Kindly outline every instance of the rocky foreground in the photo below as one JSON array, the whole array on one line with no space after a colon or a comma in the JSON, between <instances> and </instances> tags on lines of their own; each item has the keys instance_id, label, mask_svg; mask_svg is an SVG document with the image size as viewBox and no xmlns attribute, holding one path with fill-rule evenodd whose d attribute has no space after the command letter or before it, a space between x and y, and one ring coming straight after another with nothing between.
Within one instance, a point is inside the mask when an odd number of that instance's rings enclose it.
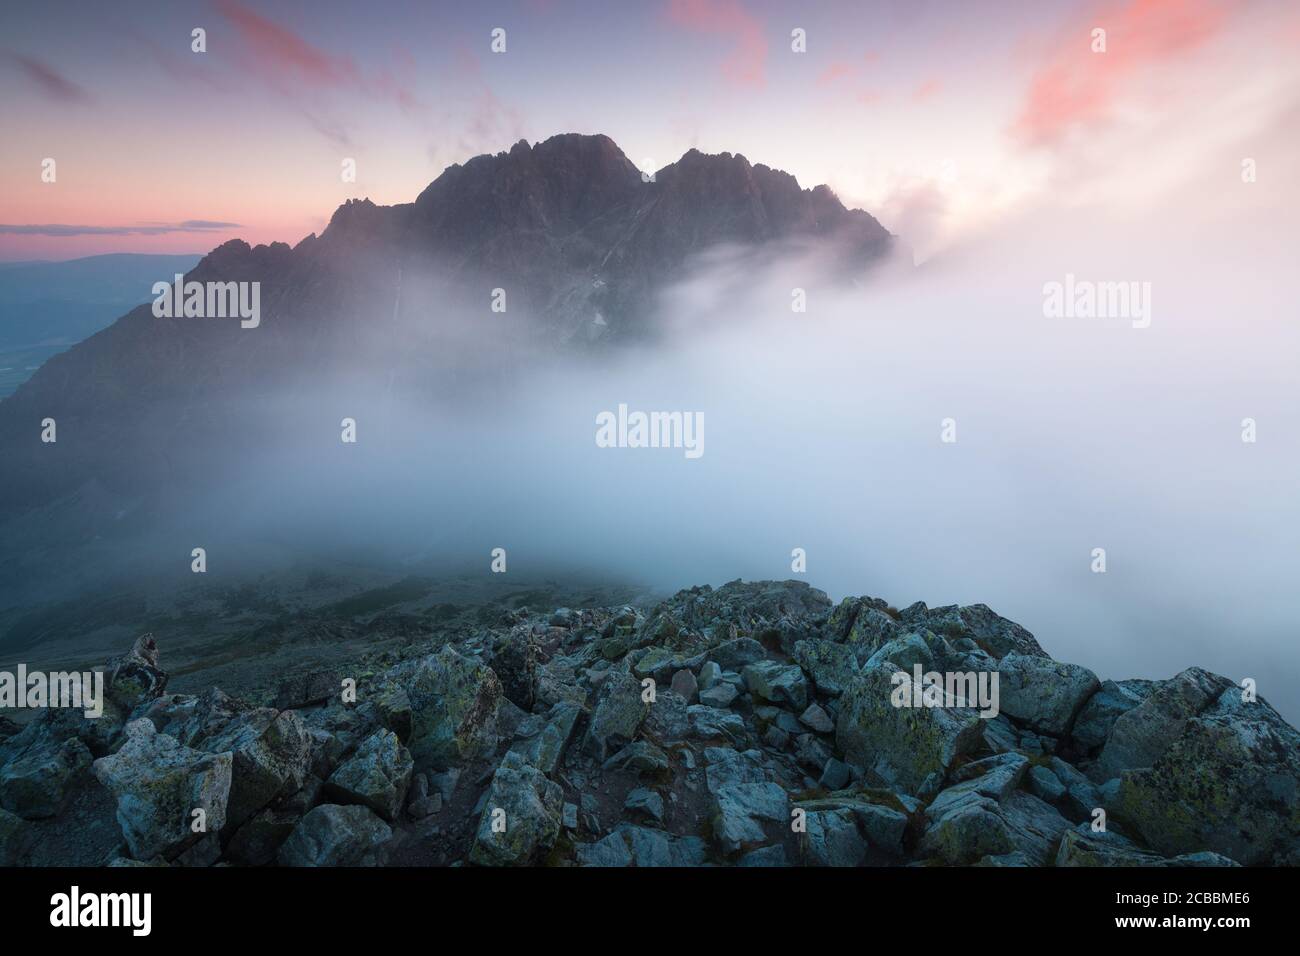
<instances>
[{"instance_id":1,"label":"rocky foreground","mask_svg":"<svg viewBox=\"0 0 1300 956\"><path fill-rule=\"evenodd\" d=\"M285 675L274 701L236 701L215 687L197 696L171 694L151 635L107 667L108 701L99 720L68 710L48 711L23 728L0 718L0 861L7 865L566 865L599 866L785 865L1208 866L1300 864L1300 735L1269 706L1223 677L1193 667L1167 680L1100 681L1090 670L1052 660L1027 631L984 606L894 609L876 598L848 598L835 607L824 593L799 582L737 583L684 590L659 607L500 611L497 620L436 636L345 670ZM961 702L938 708L894 706L895 672L998 672L1000 713L989 718Z\"/></svg>"}]
</instances>

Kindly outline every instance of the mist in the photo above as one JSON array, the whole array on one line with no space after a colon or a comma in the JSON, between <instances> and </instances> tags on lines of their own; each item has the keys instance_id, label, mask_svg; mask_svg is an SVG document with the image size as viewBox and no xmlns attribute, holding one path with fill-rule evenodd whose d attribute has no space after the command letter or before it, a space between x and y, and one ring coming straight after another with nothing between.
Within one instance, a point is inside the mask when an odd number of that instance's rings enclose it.
<instances>
[{"instance_id":1,"label":"mist","mask_svg":"<svg viewBox=\"0 0 1300 956\"><path fill-rule=\"evenodd\" d=\"M506 549L510 574L600 574L664 590L736 579L799 577L831 594L881 596L897 606L983 603L1030 629L1054 658L1087 665L1104 678L1167 677L1192 664L1258 683L1260 693L1293 720L1300 712L1300 674L1290 602L1300 541L1295 358L1299 337L1283 295L1288 253L1282 209L1273 232L1258 219L1171 207L1120 216L1097 208L1038 209L1030 220L1007 221L916 268L896 262L844 283L811 249L714 250L661 298L653 336L638 346L535 356L467 385L453 401L433 401L391 384L367 389L323 380L319 391L258 398L245 413L283 425L278 441L211 453L211 489L175 489L164 529L143 550L173 564L202 542L223 581L314 556L397 570L465 569L488 576L491 549ZM692 459L680 448L601 448L595 441L597 416L621 405L702 415L702 455ZM1147 318L1047 318L1045 284L1079 281L1150 283ZM464 334L486 319L461 316L458 348L486 348L501 330ZM339 441L344 416L356 420L357 442ZM791 572L795 548L807 552L807 573ZM1106 573L1093 572L1095 548L1106 549ZM1257 441L1241 440L1246 418L1256 421ZM794 289L806 294L806 312L792 311Z\"/></svg>"}]
</instances>

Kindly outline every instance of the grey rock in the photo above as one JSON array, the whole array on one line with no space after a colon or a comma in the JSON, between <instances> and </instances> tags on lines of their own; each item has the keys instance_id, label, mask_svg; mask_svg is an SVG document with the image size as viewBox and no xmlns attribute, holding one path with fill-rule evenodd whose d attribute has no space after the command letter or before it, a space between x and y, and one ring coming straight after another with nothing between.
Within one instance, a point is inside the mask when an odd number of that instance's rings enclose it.
<instances>
[{"instance_id":1,"label":"grey rock","mask_svg":"<svg viewBox=\"0 0 1300 956\"><path fill-rule=\"evenodd\" d=\"M671 690L686 700L688 704L695 703L698 695L698 684L695 676L689 669L683 669L676 672L673 676L671 684Z\"/></svg>"},{"instance_id":2,"label":"grey rock","mask_svg":"<svg viewBox=\"0 0 1300 956\"><path fill-rule=\"evenodd\" d=\"M47 722L38 720L28 724L23 730L0 746L0 807L25 819L33 820L56 816L63 807L69 791L91 765L93 755L77 736L61 740L51 734Z\"/></svg>"},{"instance_id":3,"label":"grey rock","mask_svg":"<svg viewBox=\"0 0 1300 956\"><path fill-rule=\"evenodd\" d=\"M805 830L800 836L799 841L804 860L811 865L830 867L852 867L862 863L867 851L867 843L860 835L853 812L846 809L807 812L805 819Z\"/></svg>"},{"instance_id":4,"label":"grey rock","mask_svg":"<svg viewBox=\"0 0 1300 956\"><path fill-rule=\"evenodd\" d=\"M787 793L775 783L742 783L721 786L714 793L713 829L715 838L725 853L733 853L748 845L764 842L765 836L761 821L787 823L790 819Z\"/></svg>"},{"instance_id":5,"label":"grey rock","mask_svg":"<svg viewBox=\"0 0 1300 956\"><path fill-rule=\"evenodd\" d=\"M650 705L642 699L642 685L629 674L615 674L608 679L603 687L594 713L591 719L586 746L600 761L629 744L634 739L649 711Z\"/></svg>"},{"instance_id":6,"label":"grey rock","mask_svg":"<svg viewBox=\"0 0 1300 956\"><path fill-rule=\"evenodd\" d=\"M1086 822L1063 834L1054 862L1057 867L1136 867L1237 866L1233 860L1218 854L1204 852L1165 858L1140 848L1124 837L1112 831L1094 832Z\"/></svg>"},{"instance_id":7,"label":"grey rock","mask_svg":"<svg viewBox=\"0 0 1300 956\"><path fill-rule=\"evenodd\" d=\"M721 643L708 652L708 659L716 664L725 671L737 670L763 659L766 653L762 645L751 638L741 637Z\"/></svg>"},{"instance_id":8,"label":"grey rock","mask_svg":"<svg viewBox=\"0 0 1300 956\"><path fill-rule=\"evenodd\" d=\"M793 656L798 665L808 674L819 693L830 696L839 696L859 672L859 662L852 646L827 640L806 640L796 643Z\"/></svg>"},{"instance_id":9,"label":"grey rock","mask_svg":"<svg viewBox=\"0 0 1300 956\"><path fill-rule=\"evenodd\" d=\"M833 791L844 788L850 783L851 777L850 771L847 765L835 758L830 758L825 763L819 783L821 787Z\"/></svg>"},{"instance_id":10,"label":"grey rock","mask_svg":"<svg viewBox=\"0 0 1300 956\"><path fill-rule=\"evenodd\" d=\"M1226 856L1244 865L1300 866L1300 735L1262 699L1245 704L1237 687L1225 689L1214 705L1184 723L1181 733L1150 768L1124 771L1113 811L1153 849L1168 856L1207 851ZM1154 700L1154 696L1119 720L1116 726Z\"/></svg>"},{"instance_id":11,"label":"grey rock","mask_svg":"<svg viewBox=\"0 0 1300 956\"><path fill-rule=\"evenodd\" d=\"M800 716L800 721L809 728L819 733L832 734L836 726L824 709L813 702Z\"/></svg>"},{"instance_id":12,"label":"grey rock","mask_svg":"<svg viewBox=\"0 0 1300 956\"><path fill-rule=\"evenodd\" d=\"M409 749L417 768L438 771L466 762L495 749L498 740L496 717L502 694L501 684L490 668L447 645L438 653L420 661L405 688L412 710L412 723Z\"/></svg>"},{"instance_id":13,"label":"grey rock","mask_svg":"<svg viewBox=\"0 0 1300 956\"><path fill-rule=\"evenodd\" d=\"M775 661L760 661L743 668L742 673L749 691L757 697L775 704L785 704L801 711L807 707L808 690L807 682L801 669L796 665L785 665Z\"/></svg>"},{"instance_id":14,"label":"grey rock","mask_svg":"<svg viewBox=\"0 0 1300 956\"><path fill-rule=\"evenodd\" d=\"M385 862L386 846L392 835L392 829L370 809L359 805L344 806L324 804L313 808L298 824L278 850L278 861L282 866L301 867L345 866L380 866Z\"/></svg>"},{"instance_id":15,"label":"grey rock","mask_svg":"<svg viewBox=\"0 0 1300 956\"><path fill-rule=\"evenodd\" d=\"M394 732L380 729L363 742L352 757L338 768L326 783L327 791L338 803L358 803L369 807L390 823L394 821L402 809L413 772L413 760Z\"/></svg>"},{"instance_id":16,"label":"grey rock","mask_svg":"<svg viewBox=\"0 0 1300 956\"><path fill-rule=\"evenodd\" d=\"M601 768L605 770L631 770L644 775L656 775L666 772L670 765L668 756L662 749L646 741L636 741L628 745L605 761Z\"/></svg>"},{"instance_id":17,"label":"grey rock","mask_svg":"<svg viewBox=\"0 0 1300 956\"><path fill-rule=\"evenodd\" d=\"M1233 688L1232 681L1198 668L1189 668L1169 680L1157 682L1144 701L1118 716L1098 758L1089 769L1089 774L1095 782L1101 782L1125 770L1151 767L1182 734L1187 722L1207 708L1225 691Z\"/></svg>"},{"instance_id":18,"label":"grey rock","mask_svg":"<svg viewBox=\"0 0 1300 956\"><path fill-rule=\"evenodd\" d=\"M1108 680L1103 682L1100 688L1087 702L1076 718L1070 734L1073 740L1085 752L1094 752L1103 746L1120 716L1139 705L1155 688L1155 682L1143 680L1130 680L1118 682Z\"/></svg>"},{"instance_id":19,"label":"grey rock","mask_svg":"<svg viewBox=\"0 0 1300 956\"><path fill-rule=\"evenodd\" d=\"M722 709L729 707L736 698L738 693L735 687L727 683L718 682L700 693L698 697L701 704L712 707Z\"/></svg>"},{"instance_id":20,"label":"grey rock","mask_svg":"<svg viewBox=\"0 0 1300 956\"><path fill-rule=\"evenodd\" d=\"M105 686L106 695L127 712L139 705L157 698L164 692L168 677L159 665L159 651L152 634L145 634L136 640L131 650L124 655L110 660L106 669Z\"/></svg>"},{"instance_id":21,"label":"grey rock","mask_svg":"<svg viewBox=\"0 0 1300 956\"><path fill-rule=\"evenodd\" d=\"M663 824L665 811L663 797L656 791L646 788L636 788L629 792L626 798L624 806L628 813L639 816L659 824Z\"/></svg>"},{"instance_id":22,"label":"grey rock","mask_svg":"<svg viewBox=\"0 0 1300 956\"><path fill-rule=\"evenodd\" d=\"M572 738L581 710L577 704L569 701L558 701L549 711L540 730L535 736L516 743L512 748L521 754L526 762L548 775L553 774L563 758Z\"/></svg>"},{"instance_id":23,"label":"grey rock","mask_svg":"<svg viewBox=\"0 0 1300 956\"><path fill-rule=\"evenodd\" d=\"M192 830L193 812L202 809L207 832L216 833L225 825L233 762L230 752L214 754L193 750L167 735L157 733L151 721L140 719L126 724L125 741L117 752L94 761L93 774L117 799L116 817L132 855L137 859L173 858L203 835Z\"/></svg>"},{"instance_id":24,"label":"grey rock","mask_svg":"<svg viewBox=\"0 0 1300 956\"><path fill-rule=\"evenodd\" d=\"M773 775L759 750L738 751L730 748L712 747L704 750L706 786L710 794L717 794L721 787L745 783L765 783L773 781Z\"/></svg>"},{"instance_id":25,"label":"grey rock","mask_svg":"<svg viewBox=\"0 0 1300 956\"><path fill-rule=\"evenodd\" d=\"M893 707L890 696L896 691L911 700L911 677L900 671L902 685L894 682L895 669L890 665L880 665L859 675L841 698L841 707L836 727L836 743L846 761L869 769L888 784L914 793L931 773L943 774L956 758L974 751L981 739L981 721L974 709Z\"/></svg>"},{"instance_id":26,"label":"grey rock","mask_svg":"<svg viewBox=\"0 0 1300 956\"><path fill-rule=\"evenodd\" d=\"M889 662L904 670L911 671L915 664L920 664L924 670L929 671L934 665L934 655L924 639L919 634L911 633L893 639L880 646L866 661L864 667L874 667L882 663Z\"/></svg>"},{"instance_id":27,"label":"grey rock","mask_svg":"<svg viewBox=\"0 0 1300 956\"><path fill-rule=\"evenodd\" d=\"M712 687L721 679L722 669L715 661L710 660L705 662L701 667L699 673L698 688L701 692L706 691Z\"/></svg>"},{"instance_id":28,"label":"grey rock","mask_svg":"<svg viewBox=\"0 0 1300 956\"><path fill-rule=\"evenodd\" d=\"M742 867L785 867L789 865L784 847L780 844L773 845L759 848L746 853L737 860L736 865Z\"/></svg>"},{"instance_id":29,"label":"grey rock","mask_svg":"<svg viewBox=\"0 0 1300 956\"><path fill-rule=\"evenodd\" d=\"M469 856L470 862L487 866L508 866L527 865L552 847L562 826L563 791L539 770L524 763L517 754L507 754L494 774ZM504 831L495 825L504 822Z\"/></svg>"},{"instance_id":30,"label":"grey rock","mask_svg":"<svg viewBox=\"0 0 1300 956\"><path fill-rule=\"evenodd\" d=\"M736 713L702 705L693 705L686 709L692 736L702 740L713 740L722 739L738 745L746 739L747 731L743 719Z\"/></svg>"},{"instance_id":31,"label":"grey rock","mask_svg":"<svg viewBox=\"0 0 1300 956\"><path fill-rule=\"evenodd\" d=\"M1069 731L1076 716L1101 684L1094 673L1081 666L1056 662L1047 657L1009 652L998 663L1000 712L1038 732L1060 737Z\"/></svg>"}]
</instances>

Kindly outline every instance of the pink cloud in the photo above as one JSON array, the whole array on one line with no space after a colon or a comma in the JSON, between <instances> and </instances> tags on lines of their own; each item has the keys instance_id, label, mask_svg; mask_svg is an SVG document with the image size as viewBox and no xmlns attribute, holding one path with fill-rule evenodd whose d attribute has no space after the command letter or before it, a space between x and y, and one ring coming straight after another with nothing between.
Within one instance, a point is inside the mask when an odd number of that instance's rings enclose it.
<instances>
[{"instance_id":1,"label":"pink cloud","mask_svg":"<svg viewBox=\"0 0 1300 956\"><path fill-rule=\"evenodd\" d=\"M669 0L667 15L670 22L693 32L721 35L734 38L735 46L722 65L723 71L730 81L739 86L761 88L765 86L765 72L768 44L761 23L744 8L738 0Z\"/></svg>"},{"instance_id":2,"label":"pink cloud","mask_svg":"<svg viewBox=\"0 0 1300 956\"><path fill-rule=\"evenodd\" d=\"M853 71L853 67L849 64L841 61L832 61L819 76L817 80L818 85L824 86L832 84L838 80L845 78L851 75Z\"/></svg>"},{"instance_id":3,"label":"pink cloud","mask_svg":"<svg viewBox=\"0 0 1300 956\"><path fill-rule=\"evenodd\" d=\"M924 81L917 87L913 94L914 99L921 101L927 100L936 95L942 90L942 81L932 78Z\"/></svg>"},{"instance_id":4,"label":"pink cloud","mask_svg":"<svg viewBox=\"0 0 1300 956\"><path fill-rule=\"evenodd\" d=\"M333 86L356 83L360 80L358 70L350 58L332 55L319 49L288 29L277 24L234 0L217 0L217 9L235 28L259 67L270 73L294 76L322 86Z\"/></svg>"},{"instance_id":5,"label":"pink cloud","mask_svg":"<svg viewBox=\"0 0 1300 956\"><path fill-rule=\"evenodd\" d=\"M1058 38L1051 55L1040 65L1031 80L1022 107L1009 132L1026 146L1056 146L1077 129L1097 126L1110 119L1119 101L1135 91L1135 78L1142 70L1178 61L1219 34L1227 19L1227 7L1215 0L1131 0L1126 5L1101 7L1085 20L1076 20L1063 38ZM1106 52L1092 52L1092 29L1106 29Z\"/></svg>"},{"instance_id":6,"label":"pink cloud","mask_svg":"<svg viewBox=\"0 0 1300 956\"><path fill-rule=\"evenodd\" d=\"M405 109L416 110L425 106L415 92L390 69L382 70L372 79L366 79L351 57L333 54L315 46L288 28L274 22L234 0L216 0L217 9L233 25L244 45L251 67L286 92L300 91L311 94L328 89L351 89L373 97L392 100ZM392 58L408 72L414 67L413 58L398 53Z\"/></svg>"},{"instance_id":7,"label":"pink cloud","mask_svg":"<svg viewBox=\"0 0 1300 956\"><path fill-rule=\"evenodd\" d=\"M52 67L36 59L16 54L8 54L8 58L14 61L33 83L52 99L68 103L84 104L92 102L92 98L85 88L67 78Z\"/></svg>"}]
</instances>

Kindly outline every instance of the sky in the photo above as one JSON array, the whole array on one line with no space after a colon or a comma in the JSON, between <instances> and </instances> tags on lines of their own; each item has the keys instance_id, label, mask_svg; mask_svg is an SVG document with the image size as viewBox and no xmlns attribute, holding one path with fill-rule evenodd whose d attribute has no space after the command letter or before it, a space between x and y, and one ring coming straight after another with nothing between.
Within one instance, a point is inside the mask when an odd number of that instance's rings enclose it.
<instances>
[{"instance_id":1,"label":"sky","mask_svg":"<svg viewBox=\"0 0 1300 956\"><path fill-rule=\"evenodd\" d=\"M925 257L1066 194L1081 202L1131 205L1179 186L1184 156L1223 147L1230 179L1253 134L1283 121L1295 105L1300 8L1284 2L1137 0L1019 4L911 2L778 3L755 0L669 0L665 2L343 3L332 0L218 0L117 4L10 0L0 19L0 260L59 259L109 252L204 252L231 238L294 242L323 229L336 206L355 196L386 204L409 202L449 164L563 132L606 133L643 169L659 169L689 149L732 152L794 174L805 187L826 183L849 205L866 208ZM194 29L205 30L205 52L192 50ZM491 49L497 28L504 30L505 52ZM356 182L345 182L340 169L351 158ZM1105 51L1094 50L1096 28L1105 30Z\"/></svg>"}]
</instances>

